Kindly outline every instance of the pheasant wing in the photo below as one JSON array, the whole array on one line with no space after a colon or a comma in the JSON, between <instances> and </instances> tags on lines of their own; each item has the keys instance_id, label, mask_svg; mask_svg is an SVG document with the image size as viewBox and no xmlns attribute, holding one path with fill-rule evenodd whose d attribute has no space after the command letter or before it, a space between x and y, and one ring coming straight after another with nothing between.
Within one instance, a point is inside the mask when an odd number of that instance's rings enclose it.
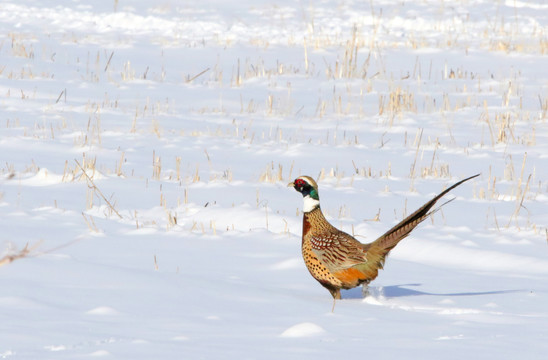
<instances>
[{"instance_id":1,"label":"pheasant wing","mask_svg":"<svg viewBox=\"0 0 548 360\"><path fill-rule=\"evenodd\" d=\"M310 239L313 251L317 258L321 262L333 273L343 270L362 263L366 262L365 250L361 243L348 234L341 231L331 233L312 235Z\"/></svg>"}]
</instances>

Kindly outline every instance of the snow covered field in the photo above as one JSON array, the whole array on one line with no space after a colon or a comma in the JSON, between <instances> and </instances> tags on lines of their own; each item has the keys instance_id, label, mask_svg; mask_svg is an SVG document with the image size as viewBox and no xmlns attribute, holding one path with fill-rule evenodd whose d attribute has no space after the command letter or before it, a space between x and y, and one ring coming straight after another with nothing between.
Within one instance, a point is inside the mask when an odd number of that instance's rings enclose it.
<instances>
[{"instance_id":1,"label":"snow covered field","mask_svg":"<svg viewBox=\"0 0 548 360\"><path fill-rule=\"evenodd\" d=\"M0 359L69 359L95 357L123 359L348 359L374 358L469 359L544 359L548 351L548 6L543 0L469 1L239 1L232 4L217 0L197 2L128 0L86 2L77 0L42 1L0 1ZM322 208L332 223L367 243L452 183L478 172L482 175L454 190L446 199L457 198L420 226L394 250L365 300L359 288L345 292L332 313L332 296L309 275L300 256L301 196L285 185L300 174L318 178Z\"/></svg>"}]
</instances>

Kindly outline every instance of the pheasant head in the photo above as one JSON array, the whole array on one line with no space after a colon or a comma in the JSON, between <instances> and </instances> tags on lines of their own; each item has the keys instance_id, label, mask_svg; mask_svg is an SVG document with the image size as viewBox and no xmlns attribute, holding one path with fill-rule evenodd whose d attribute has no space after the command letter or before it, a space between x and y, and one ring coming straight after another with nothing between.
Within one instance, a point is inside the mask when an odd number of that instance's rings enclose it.
<instances>
[{"instance_id":1,"label":"pheasant head","mask_svg":"<svg viewBox=\"0 0 548 360\"><path fill-rule=\"evenodd\" d=\"M318 191L318 186L316 182L311 177L307 176L300 176L292 182L287 185L292 187L303 195L304 201L303 212L311 212L320 206Z\"/></svg>"}]
</instances>

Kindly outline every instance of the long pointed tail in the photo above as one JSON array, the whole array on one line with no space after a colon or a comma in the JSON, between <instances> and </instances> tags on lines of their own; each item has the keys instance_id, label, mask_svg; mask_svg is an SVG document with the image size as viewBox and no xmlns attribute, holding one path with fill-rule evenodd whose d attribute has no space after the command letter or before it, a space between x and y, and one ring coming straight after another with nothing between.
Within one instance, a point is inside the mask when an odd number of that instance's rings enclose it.
<instances>
[{"instance_id":1,"label":"long pointed tail","mask_svg":"<svg viewBox=\"0 0 548 360\"><path fill-rule=\"evenodd\" d=\"M463 183L480 175L479 173L475 175L467 178L458 182L445 190L400 222L372 243L367 245L368 248L374 246L384 250L386 254L411 232L414 228L429 216L433 212L438 210L429 211L438 200L450 191Z\"/></svg>"}]
</instances>

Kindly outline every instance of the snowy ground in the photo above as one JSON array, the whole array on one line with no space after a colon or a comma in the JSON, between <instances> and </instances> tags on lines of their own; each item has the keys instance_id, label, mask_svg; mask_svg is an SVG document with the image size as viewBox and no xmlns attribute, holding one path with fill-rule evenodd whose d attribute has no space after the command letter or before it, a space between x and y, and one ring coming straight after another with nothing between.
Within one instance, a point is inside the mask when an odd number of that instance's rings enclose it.
<instances>
[{"instance_id":1,"label":"snowy ground","mask_svg":"<svg viewBox=\"0 0 548 360\"><path fill-rule=\"evenodd\" d=\"M278 0L272 2L207 0L191 6L187 1L96 1L0 1L0 300L0 359L68 359L94 357L129 359L300 359L312 358L544 359L548 350L548 71L548 6L545 1L377 1L301 2ZM300 257L301 197L285 184L305 173L319 179L322 208L334 224L368 243L448 185L478 172L482 176L458 188L446 199L456 198L397 247L364 300L359 289L344 292L333 313L331 295L310 277Z\"/></svg>"}]
</instances>

